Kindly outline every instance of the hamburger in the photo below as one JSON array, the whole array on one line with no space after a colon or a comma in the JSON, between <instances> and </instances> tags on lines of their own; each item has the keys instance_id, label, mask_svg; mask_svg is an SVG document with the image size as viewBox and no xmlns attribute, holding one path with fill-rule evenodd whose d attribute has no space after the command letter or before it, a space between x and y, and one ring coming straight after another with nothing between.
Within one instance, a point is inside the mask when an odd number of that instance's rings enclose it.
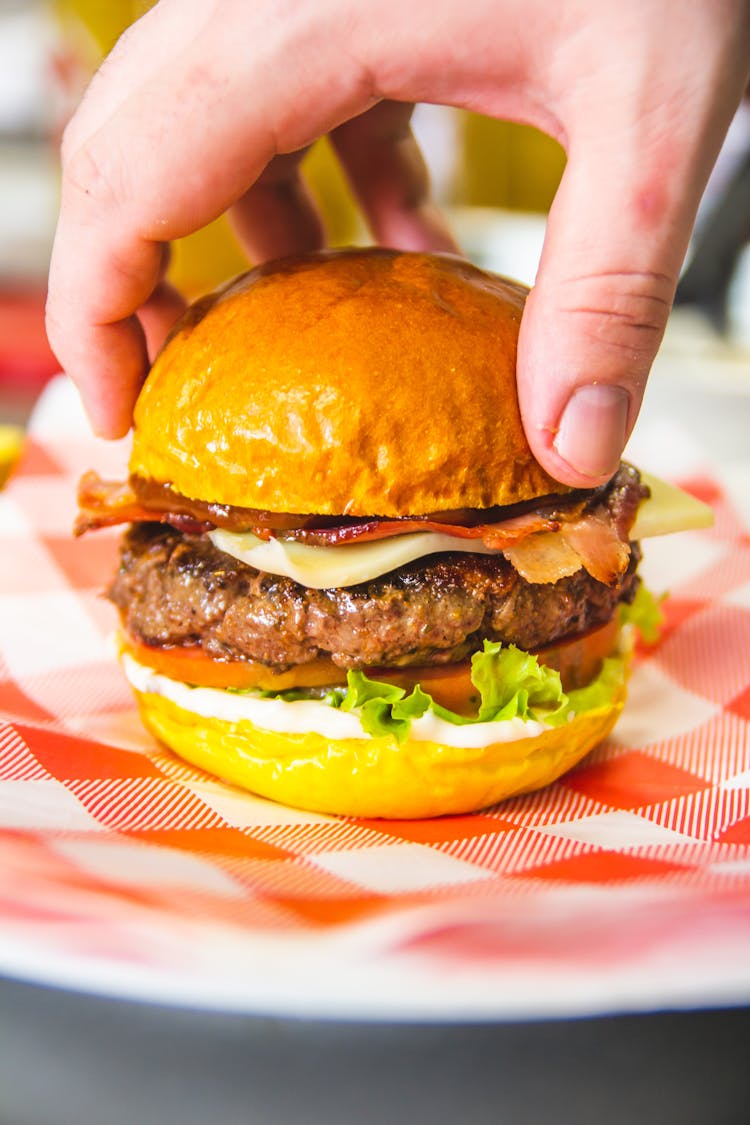
<instances>
[{"instance_id":1,"label":"hamburger","mask_svg":"<svg viewBox=\"0 0 750 1125\"><path fill-rule=\"evenodd\" d=\"M256 268L192 306L173 330L154 363L136 404L128 481L108 482L89 472L81 482L76 532L124 522L119 569L107 591L121 618L120 657L147 729L187 761L262 796L305 809L358 816L408 818L472 811L548 784L579 761L611 731L625 701L628 653L621 626L640 602L638 523L648 530L649 488L635 468L623 463L605 487L573 490L552 479L534 458L524 435L516 394L516 345L527 290L448 255L353 249L294 258ZM665 530L663 516L651 515L651 530Z\"/></svg>"}]
</instances>

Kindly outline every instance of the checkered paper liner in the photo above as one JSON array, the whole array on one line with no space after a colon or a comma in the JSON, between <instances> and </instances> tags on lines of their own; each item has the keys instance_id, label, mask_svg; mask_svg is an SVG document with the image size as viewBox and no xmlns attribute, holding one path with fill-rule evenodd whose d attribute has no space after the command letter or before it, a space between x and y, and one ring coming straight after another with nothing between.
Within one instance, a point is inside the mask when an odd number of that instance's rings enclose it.
<instances>
[{"instance_id":1,"label":"checkered paper liner","mask_svg":"<svg viewBox=\"0 0 750 1125\"><path fill-rule=\"evenodd\" d=\"M410 822L334 818L284 808L229 787L176 759L144 732L110 646L115 614L101 593L115 564L117 531L71 539L77 477L88 466L117 477L124 471L125 450L77 434L41 432L32 439L0 502L0 973L110 994L183 1004L282 1014L376 1018L497 1019L749 1002L750 998L750 536L737 502L748 493L750 466L735 466L730 475L680 457L681 484L715 505L715 528L648 542L644 570L655 589L669 587L664 634L656 647L638 654L627 708L613 736L556 785L474 815Z\"/></svg>"}]
</instances>

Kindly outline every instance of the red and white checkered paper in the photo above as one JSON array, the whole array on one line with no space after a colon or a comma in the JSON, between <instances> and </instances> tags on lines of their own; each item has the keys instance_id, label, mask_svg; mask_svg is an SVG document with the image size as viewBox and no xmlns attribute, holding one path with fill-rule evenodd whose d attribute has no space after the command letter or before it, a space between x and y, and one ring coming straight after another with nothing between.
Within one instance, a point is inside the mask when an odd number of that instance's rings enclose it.
<instances>
[{"instance_id":1,"label":"red and white checkered paper","mask_svg":"<svg viewBox=\"0 0 750 1125\"><path fill-rule=\"evenodd\" d=\"M115 613L101 594L114 565L117 531L71 539L77 477L88 466L120 476L126 451L64 430L35 437L0 503L0 973L96 991L176 1003L287 1014L373 1018L505 1019L750 1001L750 536L732 496L746 495L750 467L734 466L731 478L683 458L681 483L716 507L715 528L647 543L644 569L653 586L670 588L663 637L654 649L640 653L625 714L612 737L560 783L477 814L410 823L335 818L286 809L229 787L176 759L143 731L109 643Z\"/></svg>"}]
</instances>

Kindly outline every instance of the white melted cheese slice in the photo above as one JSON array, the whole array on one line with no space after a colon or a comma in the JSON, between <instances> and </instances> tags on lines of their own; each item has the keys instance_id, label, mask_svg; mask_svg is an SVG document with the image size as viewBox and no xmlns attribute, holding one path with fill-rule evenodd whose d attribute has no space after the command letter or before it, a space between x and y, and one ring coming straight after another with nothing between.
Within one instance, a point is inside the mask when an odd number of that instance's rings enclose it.
<instances>
[{"instance_id":1,"label":"white melted cheese slice","mask_svg":"<svg viewBox=\"0 0 750 1125\"><path fill-rule=\"evenodd\" d=\"M288 577L305 586L318 589L352 586L372 580L419 558L446 551L493 555L503 552L484 545L481 540L460 538L437 532L416 532L369 542L331 547L315 546L276 538L264 541L250 533L238 533L217 529L210 533L210 539L217 548L260 571ZM631 535L633 540L680 531L704 528L713 524L713 514L709 506L676 487L643 472L641 477L651 490L651 495L640 507Z\"/></svg>"},{"instance_id":2,"label":"white melted cheese slice","mask_svg":"<svg viewBox=\"0 0 750 1125\"><path fill-rule=\"evenodd\" d=\"M419 558L446 551L461 551L469 553L495 555L501 553L476 539L462 539L442 533L419 532L390 537L369 542L332 547L316 546L280 539L261 540L251 533L235 533L217 529L210 533L210 539L218 549L259 570L288 577L307 587L319 589L350 586L369 581Z\"/></svg>"}]
</instances>

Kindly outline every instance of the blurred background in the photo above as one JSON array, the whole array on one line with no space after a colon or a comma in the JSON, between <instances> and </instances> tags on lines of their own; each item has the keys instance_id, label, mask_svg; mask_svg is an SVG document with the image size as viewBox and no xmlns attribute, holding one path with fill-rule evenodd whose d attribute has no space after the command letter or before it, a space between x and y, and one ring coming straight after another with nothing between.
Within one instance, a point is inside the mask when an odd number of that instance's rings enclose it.
<instances>
[{"instance_id":1,"label":"blurred background","mask_svg":"<svg viewBox=\"0 0 750 1125\"><path fill-rule=\"evenodd\" d=\"M0 0L0 444L25 421L37 396L58 368L45 339L43 320L46 274L58 203L59 173L57 150L62 129L99 62L127 26L151 5L141 0ZM440 107L418 106L413 123L428 160L436 196L448 211L463 250L480 264L532 284L544 234L546 214L565 166L564 153L556 143L538 131ZM726 407L739 392L747 411L750 373L750 112L746 105L738 114L705 199L660 363L682 381L709 380L713 390L724 387ZM192 298L247 266L223 220L176 245L171 271L173 281ZM307 155L306 168L335 246L367 241L345 183L324 141Z\"/></svg>"}]
</instances>

